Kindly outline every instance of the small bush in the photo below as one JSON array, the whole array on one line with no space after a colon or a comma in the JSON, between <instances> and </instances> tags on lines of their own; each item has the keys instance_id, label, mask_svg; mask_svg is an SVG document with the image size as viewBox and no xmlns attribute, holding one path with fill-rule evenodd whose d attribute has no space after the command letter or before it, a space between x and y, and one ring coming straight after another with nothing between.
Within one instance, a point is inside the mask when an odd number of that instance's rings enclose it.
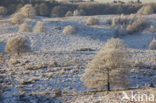
<instances>
[{"instance_id":1,"label":"small bush","mask_svg":"<svg viewBox=\"0 0 156 103\"><path fill-rule=\"evenodd\" d=\"M0 7L0 15L6 15L7 13L7 9L5 7L1 6Z\"/></svg>"},{"instance_id":2,"label":"small bush","mask_svg":"<svg viewBox=\"0 0 156 103\"><path fill-rule=\"evenodd\" d=\"M23 37L19 36L15 36L17 37L13 37L8 40L6 46L5 50L6 52L17 53L17 54L30 51L31 49L29 45L29 44L28 40Z\"/></svg>"},{"instance_id":3,"label":"small bush","mask_svg":"<svg viewBox=\"0 0 156 103\"><path fill-rule=\"evenodd\" d=\"M74 16L81 16L85 15L85 14L84 10L80 9L82 10L74 10L73 15Z\"/></svg>"},{"instance_id":4,"label":"small bush","mask_svg":"<svg viewBox=\"0 0 156 103\"><path fill-rule=\"evenodd\" d=\"M39 21L38 21L35 26L34 29L34 31L32 32L37 33L41 33L45 32L45 27L43 22Z\"/></svg>"},{"instance_id":5,"label":"small bush","mask_svg":"<svg viewBox=\"0 0 156 103\"><path fill-rule=\"evenodd\" d=\"M114 27L119 24L121 25L125 25L128 24L128 20L126 16L122 15L119 17L113 18L111 23L112 25L112 27Z\"/></svg>"},{"instance_id":6,"label":"small bush","mask_svg":"<svg viewBox=\"0 0 156 103\"><path fill-rule=\"evenodd\" d=\"M27 4L22 8L21 7L20 11L25 17L33 19L34 17L35 19L36 13L36 12L34 8L31 6L33 5Z\"/></svg>"},{"instance_id":7,"label":"small bush","mask_svg":"<svg viewBox=\"0 0 156 103\"><path fill-rule=\"evenodd\" d=\"M74 16L73 15L72 11L68 11L65 15L66 17L70 16Z\"/></svg>"},{"instance_id":8,"label":"small bush","mask_svg":"<svg viewBox=\"0 0 156 103\"><path fill-rule=\"evenodd\" d=\"M127 33L132 34L134 33L143 31L147 26L146 22L143 18L139 18L131 24L128 25L126 29L127 31Z\"/></svg>"},{"instance_id":9,"label":"small bush","mask_svg":"<svg viewBox=\"0 0 156 103\"><path fill-rule=\"evenodd\" d=\"M86 25L98 25L99 24L99 20L97 18L89 17L86 23Z\"/></svg>"},{"instance_id":10,"label":"small bush","mask_svg":"<svg viewBox=\"0 0 156 103\"><path fill-rule=\"evenodd\" d=\"M150 49L152 50L156 50L156 40L154 39L153 39L149 46Z\"/></svg>"},{"instance_id":11,"label":"small bush","mask_svg":"<svg viewBox=\"0 0 156 103\"><path fill-rule=\"evenodd\" d=\"M25 16L23 14L19 13L14 13L16 14L13 14L11 18L11 22L14 24L22 24L24 22Z\"/></svg>"},{"instance_id":12,"label":"small bush","mask_svg":"<svg viewBox=\"0 0 156 103\"><path fill-rule=\"evenodd\" d=\"M149 29L152 33L156 32L156 27L151 25Z\"/></svg>"},{"instance_id":13,"label":"small bush","mask_svg":"<svg viewBox=\"0 0 156 103\"><path fill-rule=\"evenodd\" d=\"M31 30L32 32L31 27L28 27L30 26L26 23L22 23L24 24L20 25L18 32L31 32Z\"/></svg>"},{"instance_id":14,"label":"small bush","mask_svg":"<svg viewBox=\"0 0 156 103\"><path fill-rule=\"evenodd\" d=\"M65 27L63 31L63 34L74 34L75 32L75 28L74 28L70 25L69 25Z\"/></svg>"},{"instance_id":15,"label":"small bush","mask_svg":"<svg viewBox=\"0 0 156 103\"><path fill-rule=\"evenodd\" d=\"M136 12L138 13L136 14L140 14L147 15L155 13L154 12L154 11L151 5L146 5L144 6Z\"/></svg>"}]
</instances>

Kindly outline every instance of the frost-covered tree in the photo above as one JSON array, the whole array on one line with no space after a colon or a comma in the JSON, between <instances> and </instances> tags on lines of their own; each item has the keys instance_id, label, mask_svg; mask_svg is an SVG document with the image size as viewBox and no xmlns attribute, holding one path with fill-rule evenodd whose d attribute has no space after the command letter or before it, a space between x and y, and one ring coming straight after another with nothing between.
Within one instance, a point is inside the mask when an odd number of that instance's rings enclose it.
<instances>
[{"instance_id":1,"label":"frost-covered tree","mask_svg":"<svg viewBox=\"0 0 156 103\"><path fill-rule=\"evenodd\" d=\"M83 73L82 79L84 83L87 88L95 88L100 89L105 86L107 86L107 90L110 91L111 86L128 86L129 84L129 82L125 79L129 76L127 75L129 72L129 55L127 49L126 51L126 47L120 39L113 39L115 38L108 40L106 44L105 43L105 48L98 53L92 61L88 64L84 74Z\"/></svg>"}]
</instances>

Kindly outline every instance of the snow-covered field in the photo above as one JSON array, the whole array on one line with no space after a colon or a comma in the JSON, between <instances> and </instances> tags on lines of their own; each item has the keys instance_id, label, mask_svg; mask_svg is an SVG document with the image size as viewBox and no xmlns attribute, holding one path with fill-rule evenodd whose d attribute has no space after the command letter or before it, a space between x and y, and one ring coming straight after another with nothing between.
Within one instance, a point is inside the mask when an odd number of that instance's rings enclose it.
<instances>
[{"instance_id":1,"label":"snow-covered field","mask_svg":"<svg viewBox=\"0 0 156 103\"><path fill-rule=\"evenodd\" d=\"M91 61L98 51L103 48L106 41L114 36L114 32L110 25L107 24L107 20L111 18L118 16L116 15L105 15L101 16L96 16L100 21L100 25L94 26L90 26L84 25L88 17L83 16L59 18L49 18L37 17L37 19L31 20L26 21L33 27L36 22L40 20L45 22L46 28L46 33L18 33L18 26L10 24L4 23L0 23L0 52L4 53L5 45L7 40L12 37L17 35L24 36L29 39L31 43L31 47L33 52L24 54L12 56L11 54L6 54L1 57L3 62L0 66L0 77L3 78L2 83L2 87L5 88L2 95L3 98L2 103L56 103L60 101L76 103L97 103L89 99L85 100L79 101L79 98L75 99L71 99L71 96L65 96L57 98L54 98L54 89L60 88L64 96L68 92L78 92L87 91L81 80L81 76L84 72L84 70L88 62ZM147 29L143 31L143 32L125 36L121 38L124 42L126 44L130 47L129 52L130 50L131 57L134 62L142 63L143 66L139 67L135 67L131 70L131 74L129 78L132 82L132 87L136 87L136 85L140 85L142 87L146 86L151 83L155 85L156 83L156 51L148 49L149 44L155 37L156 39L156 34L151 32ZM72 35L66 35L62 34L63 28L68 25L71 25L76 28L76 33ZM143 16L149 24L156 26L156 15ZM92 50L93 51L80 51L85 48ZM61 30L55 29L60 25ZM100 98L105 99L105 96ZM86 99L88 97L82 97ZM115 102L114 103L118 102L118 100ZM69 98L72 100L71 102Z\"/></svg>"}]
</instances>

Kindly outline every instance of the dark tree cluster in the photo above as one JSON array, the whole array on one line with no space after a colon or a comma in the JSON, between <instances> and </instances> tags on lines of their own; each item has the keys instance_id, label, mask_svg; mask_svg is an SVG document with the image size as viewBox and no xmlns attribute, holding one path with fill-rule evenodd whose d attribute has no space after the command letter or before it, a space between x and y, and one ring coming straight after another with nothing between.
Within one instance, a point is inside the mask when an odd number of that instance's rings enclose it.
<instances>
[{"instance_id":1,"label":"dark tree cluster","mask_svg":"<svg viewBox=\"0 0 156 103\"><path fill-rule=\"evenodd\" d=\"M135 3L123 3L125 4L119 3L94 3L90 2L84 3L65 3L57 2L54 0L48 0L50 1L42 0L0 0L0 6L7 8L8 14L9 15L14 13L17 11L26 4L32 4L35 9L38 16L43 16L52 17L50 16L57 17L63 17L65 16L67 12L73 13L76 10L85 12L83 14L83 15L85 14L86 16L97 15L118 14L126 14L137 13L137 11L143 6L147 4ZM156 4L150 4L154 9L155 13L156 11Z\"/></svg>"}]
</instances>

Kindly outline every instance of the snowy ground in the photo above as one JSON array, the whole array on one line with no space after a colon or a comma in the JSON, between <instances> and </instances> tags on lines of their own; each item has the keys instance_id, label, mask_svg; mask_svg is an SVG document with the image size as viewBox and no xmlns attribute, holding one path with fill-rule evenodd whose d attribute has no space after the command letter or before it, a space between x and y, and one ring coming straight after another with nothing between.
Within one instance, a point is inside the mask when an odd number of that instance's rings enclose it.
<instances>
[{"instance_id":1,"label":"snowy ground","mask_svg":"<svg viewBox=\"0 0 156 103\"><path fill-rule=\"evenodd\" d=\"M30 41L33 52L20 55L21 56L13 56L10 54L4 54L2 60L3 62L0 66L0 75L3 79L1 84L5 89L2 95L4 103L25 103L25 101L28 103L46 103L52 103L57 102L62 100L62 98L54 98L54 90L59 87L64 93L72 91L72 92L76 91L79 92L87 90L81 81L81 76L84 72L86 65L96 54L103 46L108 39L113 37L114 32L111 27L107 24L107 19L112 18L117 15L107 15L103 16L97 16L100 21L100 25L96 26L90 26L84 25L88 17L76 17L54 18L46 18L38 17L34 20L27 20L33 27L36 21L41 20L45 22L46 28L46 33L41 33L37 34L33 33L18 33L18 26L13 25L5 23L0 23L0 52L4 52L6 42L9 38L17 35L26 36ZM146 86L151 83L156 84L156 51L152 50L148 50L148 46L152 39L156 38L156 34L151 32L147 29L141 33L126 36L121 38L131 49L129 49L131 55L132 61L140 63L144 66L138 66L134 67L131 71L131 75L129 78L132 82L132 87L136 87L136 85L140 85L142 87ZM63 28L68 25L71 25L76 28L76 34L70 35L66 35L62 34ZM156 26L156 15L152 15L144 17L152 25ZM84 48L88 48L94 51L79 51ZM80 98L77 98L73 103L78 103ZM61 26L62 30L55 29L57 26ZM95 103L91 99L89 103ZM85 103L82 99L81 103Z\"/></svg>"}]
</instances>

